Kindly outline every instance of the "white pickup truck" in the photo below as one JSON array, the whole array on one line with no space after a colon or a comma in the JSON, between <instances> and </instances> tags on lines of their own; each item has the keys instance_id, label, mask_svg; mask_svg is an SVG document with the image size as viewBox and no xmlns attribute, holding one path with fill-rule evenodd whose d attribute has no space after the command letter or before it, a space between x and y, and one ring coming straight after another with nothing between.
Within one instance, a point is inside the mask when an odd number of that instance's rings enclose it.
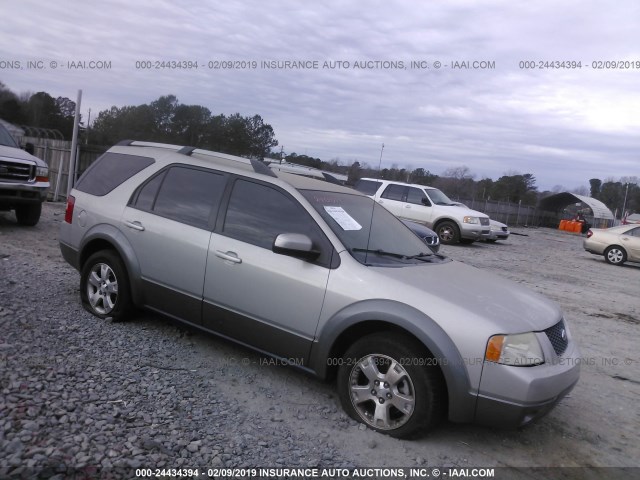
<instances>
[{"instance_id":1,"label":"white pickup truck","mask_svg":"<svg viewBox=\"0 0 640 480\"><path fill-rule=\"evenodd\" d=\"M27 226L33 226L37 224L40 218L42 202L46 200L48 190L50 185L48 176L49 174L47 164L42 160L21 149L7 130L0 124L0 211L9 210L14 210L19 224Z\"/></svg>"},{"instance_id":2,"label":"white pickup truck","mask_svg":"<svg viewBox=\"0 0 640 480\"><path fill-rule=\"evenodd\" d=\"M470 243L490 236L490 220L488 216L480 212L463 207L458 203L451 200L440 190L428 186L368 178L363 178L356 183L355 189L373 198L397 217L414 221L425 225L435 231L443 244Z\"/></svg>"}]
</instances>

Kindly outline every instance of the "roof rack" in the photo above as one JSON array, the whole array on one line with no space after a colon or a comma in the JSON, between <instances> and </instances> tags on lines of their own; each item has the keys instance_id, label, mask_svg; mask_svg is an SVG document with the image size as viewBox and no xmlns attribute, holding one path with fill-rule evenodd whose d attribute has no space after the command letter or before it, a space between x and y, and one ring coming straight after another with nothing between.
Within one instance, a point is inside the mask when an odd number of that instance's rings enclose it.
<instances>
[{"instance_id":1,"label":"roof rack","mask_svg":"<svg viewBox=\"0 0 640 480\"><path fill-rule=\"evenodd\" d=\"M161 148L174 151L182 155L191 156L195 154L218 158L250 165L254 172L277 178L277 175L264 163L255 159L250 159L202 149L190 146L182 146L162 143L127 140L122 140L115 145L118 146L131 146L148 147Z\"/></svg>"}]
</instances>

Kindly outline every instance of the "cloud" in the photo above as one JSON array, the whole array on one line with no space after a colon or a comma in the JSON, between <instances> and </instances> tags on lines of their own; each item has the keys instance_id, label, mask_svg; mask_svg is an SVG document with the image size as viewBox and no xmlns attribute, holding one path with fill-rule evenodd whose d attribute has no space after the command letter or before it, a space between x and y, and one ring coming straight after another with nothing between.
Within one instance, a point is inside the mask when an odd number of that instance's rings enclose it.
<instances>
[{"instance_id":1,"label":"cloud","mask_svg":"<svg viewBox=\"0 0 640 480\"><path fill-rule=\"evenodd\" d=\"M600 1L531 2L454 0L449 2L374 1L365 3L329 1L311 4L290 0L274 3L251 1L221 3L105 0L101 2L8 0L3 7L9 14L0 37L0 60L59 62L62 68L37 70L2 68L0 78L13 91L43 91L75 99L77 89L83 89L83 114L117 106L147 103L165 94L174 93L182 103L204 105L216 113L260 114L273 128L285 151L378 165L381 143L385 144L383 164L426 168L435 173L466 164L477 177L488 176L495 178L512 169L535 175L542 189L561 183L569 188L587 184L590 177L637 175L640 88L637 76L640 69L640 3L629 0L606 4ZM173 61L198 62L199 69L140 68L139 61ZM64 68L65 62L92 59L111 63L109 70L76 70ZM311 69L265 68L262 61L316 61L320 67ZM537 68L551 62L579 63L581 68ZM210 68L224 61L238 61L232 68ZM483 62L490 68L474 68L474 62Z\"/></svg>"}]
</instances>

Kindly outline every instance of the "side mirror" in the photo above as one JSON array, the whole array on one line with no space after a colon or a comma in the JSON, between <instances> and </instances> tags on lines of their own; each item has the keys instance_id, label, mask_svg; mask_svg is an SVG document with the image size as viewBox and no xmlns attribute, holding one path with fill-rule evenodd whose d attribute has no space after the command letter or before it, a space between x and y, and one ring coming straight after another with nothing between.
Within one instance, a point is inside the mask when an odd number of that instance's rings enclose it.
<instances>
[{"instance_id":1,"label":"side mirror","mask_svg":"<svg viewBox=\"0 0 640 480\"><path fill-rule=\"evenodd\" d=\"M295 233L282 233L277 236L274 242L272 249L274 253L306 259L314 259L321 253L313 249L313 242L307 235Z\"/></svg>"},{"instance_id":2,"label":"side mirror","mask_svg":"<svg viewBox=\"0 0 640 480\"><path fill-rule=\"evenodd\" d=\"M427 206L431 206L431 203L427 197L422 197L421 201L422 205Z\"/></svg>"},{"instance_id":3,"label":"side mirror","mask_svg":"<svg viewBox=\"0 0 640 480\"><path fill-rule=\"evenodd\" d=\"M28 153L32 155L34 155L35 151L35 147L33 143L26 143L24 147L24 150Z\"/></svg>"}]
</instances>

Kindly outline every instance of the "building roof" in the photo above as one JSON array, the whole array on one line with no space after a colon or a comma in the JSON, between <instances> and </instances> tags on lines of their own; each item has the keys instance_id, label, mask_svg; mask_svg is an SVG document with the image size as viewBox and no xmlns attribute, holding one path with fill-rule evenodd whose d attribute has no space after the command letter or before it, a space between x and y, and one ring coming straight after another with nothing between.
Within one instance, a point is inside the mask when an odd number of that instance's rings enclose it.
<instances>
[{"instance_id":1,"label":"building roof","mask_svg":"<svg viewBox=\"0 0 640 480\"><path fill-rule=\"evenodd\" d=\"M543 198L539 203L539 208L550 211L559 211L568 205L575 203L581 202L587 205L592 211L594 218L613 220L614 218L613 214L609 208L602 202L594 198L567 192L564 192Z\"/></svg>"}]
</instances>

